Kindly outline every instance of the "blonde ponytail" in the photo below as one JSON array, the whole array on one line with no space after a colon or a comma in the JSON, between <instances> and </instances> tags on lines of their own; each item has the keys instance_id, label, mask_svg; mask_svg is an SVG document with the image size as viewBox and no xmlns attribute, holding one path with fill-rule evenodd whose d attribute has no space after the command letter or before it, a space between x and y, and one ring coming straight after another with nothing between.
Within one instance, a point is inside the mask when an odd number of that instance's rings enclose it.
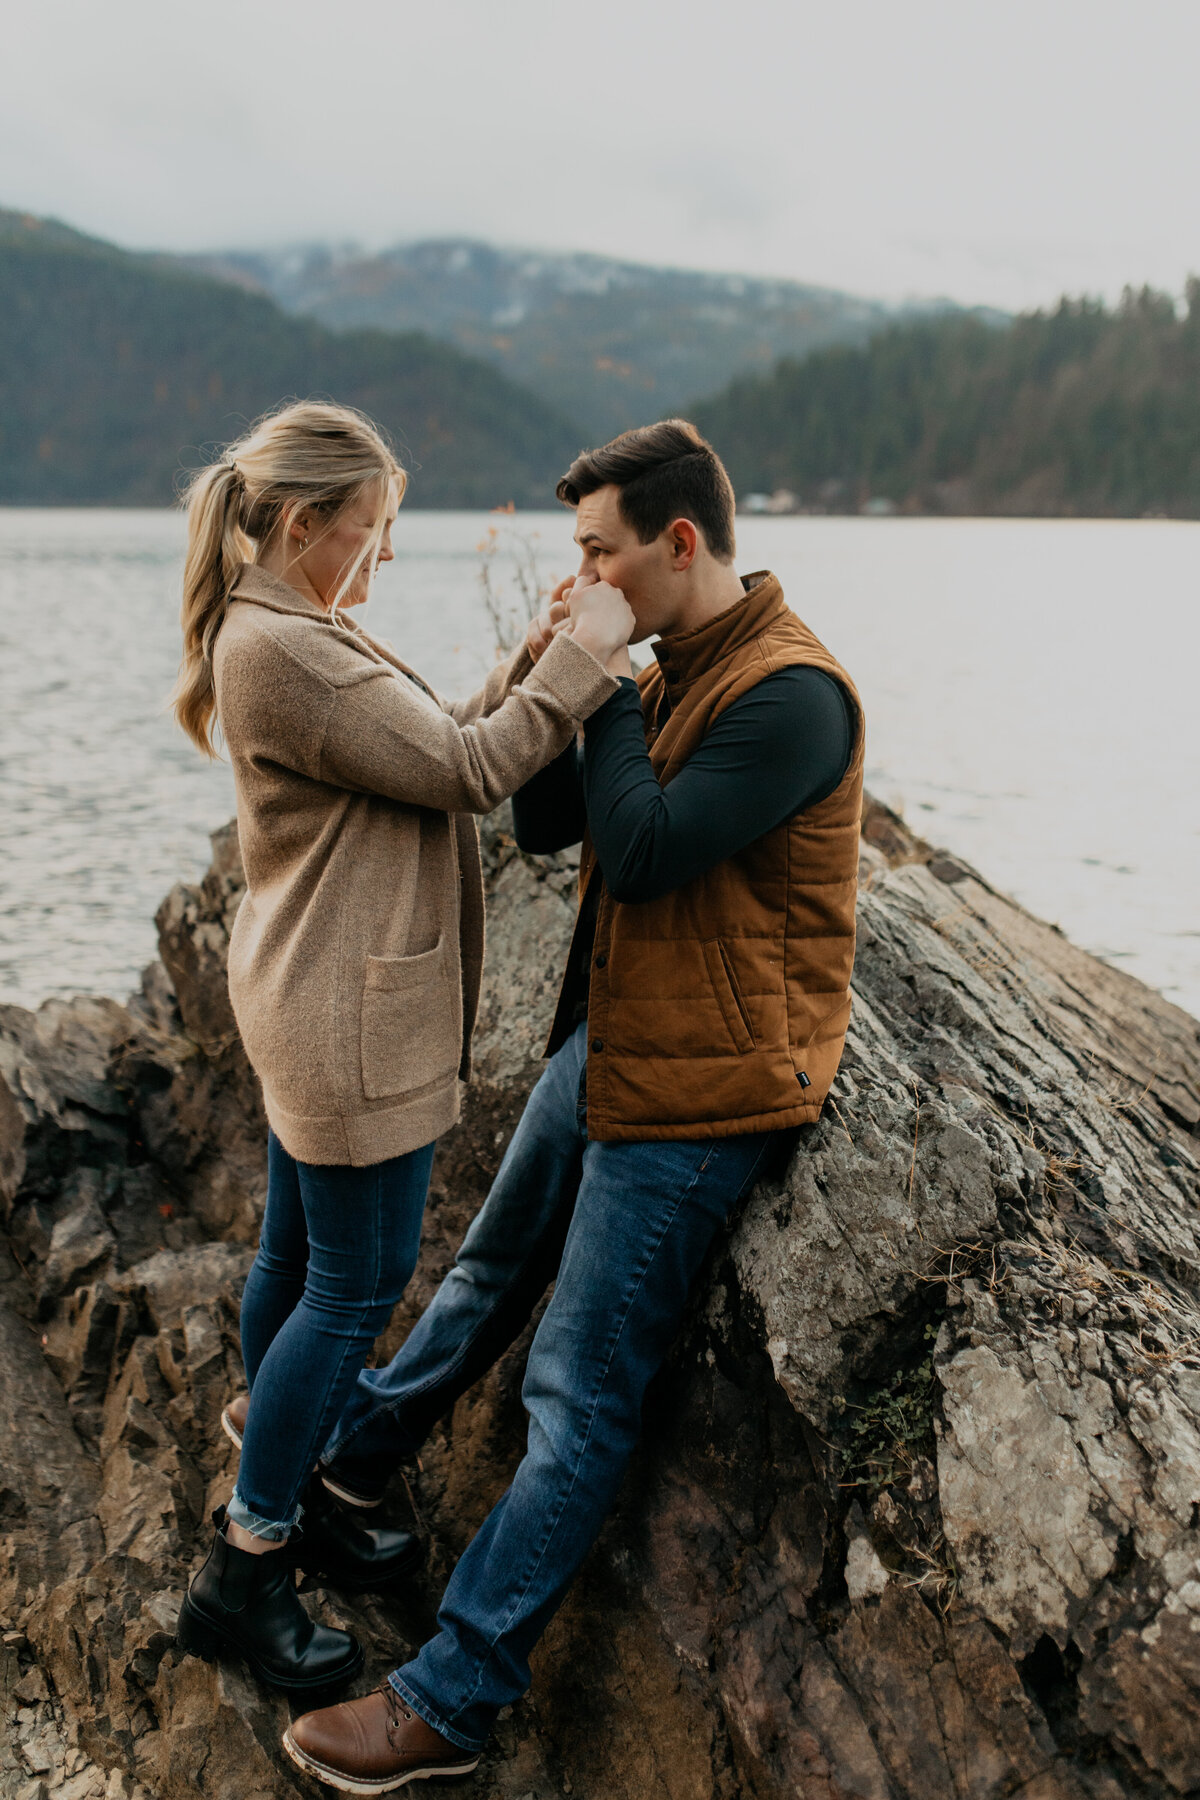
<instances>
[{"instance_id":1,"label":"blonde ponytail","mask_svg":"<svg viewBox=\"0 0 1200 1800\"><path fill-rule=\"evenodd\" d=\"M393 482L402 497L407 478L376 425L353 409L320 402L300 402L265 416L217 462L197 473L185 494L189 530L181 612L183 655L171 702L178 723L204 754L215 757L216 698L213 677L213 652L240 569L283 532L291 515L302 508L320 515L327 531L368 486L377 485L380 494L374 546L370 541L332 598L332 615L381 536L388 516L387 484Z\"/></svg>"},{"instance_id":2,"label":"blonde ponytail","mask_svg":"<svg viewBox=\"0 0 1200 1800\"><path fill-rule=\"evenodd\" d=\"M246 480L231 457L202 471L191 484L188 502L188 548L184 571L182 613L183 655L172 702L178 723L206 755L214 757L215 696L212 666L212 649L224 619L229 595L243 564L253 558L253 545L240 523Z\"/></svg>"}]
</instances>

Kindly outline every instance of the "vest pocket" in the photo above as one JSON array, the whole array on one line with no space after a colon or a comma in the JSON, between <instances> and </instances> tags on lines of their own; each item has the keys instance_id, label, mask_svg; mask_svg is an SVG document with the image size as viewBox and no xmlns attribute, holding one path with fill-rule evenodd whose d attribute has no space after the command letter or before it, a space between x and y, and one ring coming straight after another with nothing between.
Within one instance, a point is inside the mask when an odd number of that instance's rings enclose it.
<instances>
[{"instance_id":1,"label":"vest pocket","mask_svg":"<svg viewBox=\"0 0 1200 1800\"><path fill-rule=\"evenodd\" d=\"M825 996L811 996L807 1001L808 1017L796 1020L796 1028L793 1038L793 1046L796 1050L801 1051L814 1045L819 1036L824 1043L832 1034L830 1028L836 1024L840 1029L840 1035L844 1036L848 1024L853 1001L849 992L845 992L836 998L832 1006L826 1005L822 1006Z\"/></svg>"},{"instance_id":2,"label":"vest pocket","mask_svg":"<svg viewBox=\"0 0 1200 1800\"><path fill-rule=\"evenodd\" d=\"M423 1088L455 1071L462 1053L459 1002L448 977L445 941L441 936L433 949L405 958L367 956L361 1020L361 1062L364 1095L369 1099L383 1098Z\"/></svg>"},{"instance_id":3,"label":"vest pocket","mask_svg":"<svg viewBox=\"0 0 1200 1800\"><path fill-rule=\"evenodd\" d=\"M709 979L728 1028L739 1053L745 1054L757 1048L750 1018L739 989L734 971L723 942L719 939L703 941L702 948Z\"/></svg>"}]
</instances>

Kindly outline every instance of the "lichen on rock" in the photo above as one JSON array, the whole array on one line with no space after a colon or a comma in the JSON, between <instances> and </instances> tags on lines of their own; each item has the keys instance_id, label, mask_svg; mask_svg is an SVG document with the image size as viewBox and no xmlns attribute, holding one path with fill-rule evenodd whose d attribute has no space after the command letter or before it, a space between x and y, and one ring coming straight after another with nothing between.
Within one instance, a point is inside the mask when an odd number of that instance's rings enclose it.
<instances>
[{"instance_id":1,"label":"lichen on rock","mask_svg":"<svg viewBox=\"0 0 1200 1800\"><path fill-rule=\"evenodd\" d=\"M482 1800L741 1800L1101 1800L1188 1795L1200 1779L1200 1024L1081 950L869 802L864 829L854 1020L831 1103L721 1238L679 1341L647 1400L645 1437L610 1523L536 1657L532 1695L503 1719L473 1788ZM241 1381L236 1311L266 1188L262 1108L229 1016L223 958L242 883L234 829L224 829L203 882L174 890L158 913L161 955L127 1008L96 998L0 1010L0 1204L9 1252L0 1275L0 1626L0 1671L16 1723L0 1759L2 1800L259 1800L308 1792L278 1748L288 1708L242 1670L179 1657L174 1614L236 1467L218 1412ZM574 858L522 856L499 815L485 823L490 938L473 1082L461 1123L439 1147L419 1272L378 1349L387 1354L434 1288L483 1196L535 1075L574 912ZM438 1428L387 1504L429 1538L428 1569L411 1592L351 1601L318 1589L307 1602L364 1639L367 1685L421 1642L451 1563L507 1482L522 1446L519 1344Z\"/></svg>"}]
</instances>

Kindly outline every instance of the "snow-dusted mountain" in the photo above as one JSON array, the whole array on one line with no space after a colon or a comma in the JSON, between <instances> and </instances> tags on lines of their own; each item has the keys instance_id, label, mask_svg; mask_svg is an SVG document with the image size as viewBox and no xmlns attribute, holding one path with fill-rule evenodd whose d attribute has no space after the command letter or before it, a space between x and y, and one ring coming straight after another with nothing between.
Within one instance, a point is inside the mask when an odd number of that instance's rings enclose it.
<instances>
[{"instance_id":1,"label":"snow-dusted mountain","mask_svg":"<svg viewBox=\"0 0 1200 1800\"><path fill-rule=\"evenodd\" d=\"M339 329L367 326L428 332L491 362L597 437L674 412L722 388L737 373L765 373L780 357L797 357L834 342L862 343L903 310L829 289L787 281L644 266L591 254L530 252L461 238L403 244L377 254L346 246L313 245L275 251L225 253L194 259L205 271L266 292L285 308Z\"/></svg>"}]
</instances>

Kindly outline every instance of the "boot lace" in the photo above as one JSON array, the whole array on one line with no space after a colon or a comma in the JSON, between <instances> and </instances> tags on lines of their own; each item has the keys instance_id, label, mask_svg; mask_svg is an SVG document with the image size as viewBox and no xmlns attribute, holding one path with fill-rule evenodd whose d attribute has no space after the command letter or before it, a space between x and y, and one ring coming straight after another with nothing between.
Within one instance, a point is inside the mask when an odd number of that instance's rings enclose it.
<instances>
[{"instance_id":1,"label":"boot lace","mask_svg":"<svg viewBox=\"0 0 1200 1800\"><path fill-rule=\"evenodd\" d=\"M392 1685L385 1679L376 1690L383 1695L388 1716L385 1729L390 1744L393 1740L394 1734L399 1731L405 1721L412 1721L414 1714L404 1706Z\"/></svg>"}]
</instances>

